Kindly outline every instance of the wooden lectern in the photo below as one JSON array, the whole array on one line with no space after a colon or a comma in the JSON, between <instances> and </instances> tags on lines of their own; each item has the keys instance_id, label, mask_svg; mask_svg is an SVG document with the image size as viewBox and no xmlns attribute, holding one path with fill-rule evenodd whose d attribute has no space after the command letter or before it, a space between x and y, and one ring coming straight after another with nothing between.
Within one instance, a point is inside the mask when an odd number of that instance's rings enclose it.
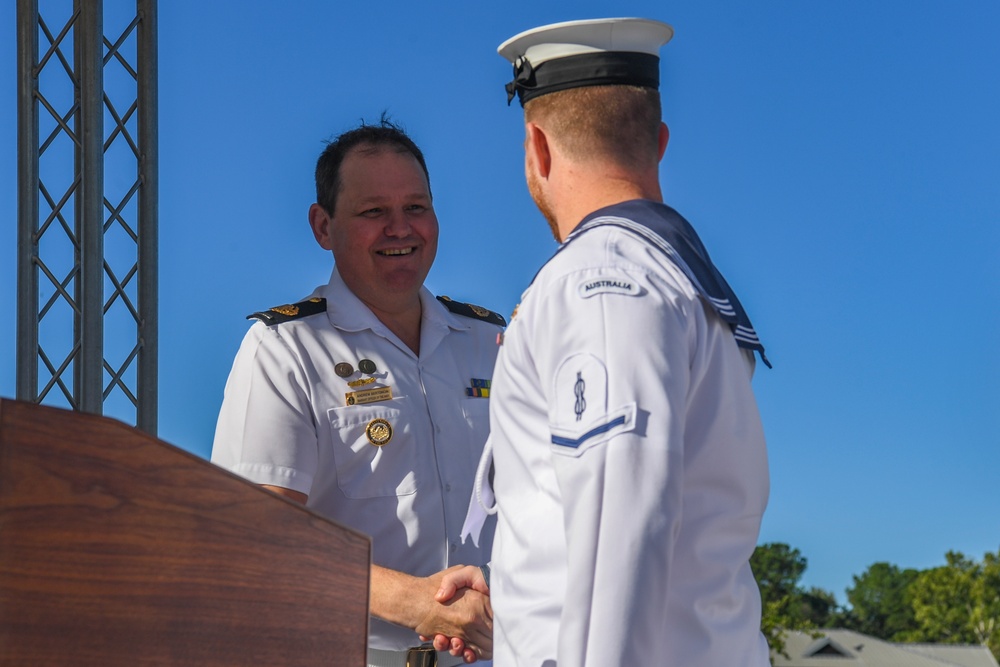
<instances>
[{"instance_id":1,"label":"wooden lectern","mask_svg":"<svg viewBox=\"0 0 1000 667\"><path fill-rule=\"evenodd\" d=\"M301 506L251 484L195 456L111 419L10 400L0 400L0 665L38 666L251 665L365 665L368 619L370 543L366 536L338 525Z\"/></svg>"}]
</instances>

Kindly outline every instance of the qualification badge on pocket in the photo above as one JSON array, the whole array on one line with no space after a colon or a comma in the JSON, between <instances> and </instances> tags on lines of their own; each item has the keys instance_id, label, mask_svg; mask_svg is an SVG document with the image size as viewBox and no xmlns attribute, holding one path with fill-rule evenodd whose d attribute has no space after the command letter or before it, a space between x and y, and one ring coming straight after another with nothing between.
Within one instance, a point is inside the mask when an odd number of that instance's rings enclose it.
<instances>
[{"instance_id":1,"label":"qualification badge on pocket","mask_svg":"<svg viewBox=\"0 0 1000 667\"><path fill-rule=\"evenodd\" d=\"M393 435L393 430L391 424L386 420L381 418L377 418L368 423L365 432L367 438L371 444L377 447L381 447L389 442Z\"/></svg>"}]
</instances>

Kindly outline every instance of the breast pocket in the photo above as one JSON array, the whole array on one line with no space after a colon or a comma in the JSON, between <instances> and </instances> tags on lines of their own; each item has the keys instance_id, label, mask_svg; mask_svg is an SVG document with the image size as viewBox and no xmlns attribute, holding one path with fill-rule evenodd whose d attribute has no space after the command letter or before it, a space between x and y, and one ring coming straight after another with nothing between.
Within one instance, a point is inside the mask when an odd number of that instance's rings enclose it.
<instances>
[{"instance_id":1,"label":"breast pocket","mask_svg":"<svg viewBox=\"0 0 1000 667\"><path fill-rule=\"evenodd\" d=\"M416 492L417 486L416 464L418 460L413 426L408 418L411 413L408 398L397 398L388 401L371 404L333 408L328 411L333 443L333 453L337 474L338 485L347 497L354 499L410 495Z\"/></svg>"}]
</instances>

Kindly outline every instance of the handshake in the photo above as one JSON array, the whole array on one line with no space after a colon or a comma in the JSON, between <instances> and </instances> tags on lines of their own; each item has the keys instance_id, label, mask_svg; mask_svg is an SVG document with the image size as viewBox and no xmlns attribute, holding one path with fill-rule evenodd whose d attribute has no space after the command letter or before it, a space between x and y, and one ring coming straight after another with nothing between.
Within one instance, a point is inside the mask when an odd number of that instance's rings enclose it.
<instances>
[{"instance_id":1,"label":"handshake","mask_svg":"<svg viewBox=\"0 0 1000 667\"><path fill-rule=\"evenodd\" d=\"M465 663L472 663L480 659L487 660L492 657L492 637L493 615L489 597L489 586L480 567L457 565L423 579L419 598L413 602L421 608L411 618L419 620L413 627L423 641L431 641L436 651L448 651L454 656L462 656Z\"/></svg>"}]
</instances>

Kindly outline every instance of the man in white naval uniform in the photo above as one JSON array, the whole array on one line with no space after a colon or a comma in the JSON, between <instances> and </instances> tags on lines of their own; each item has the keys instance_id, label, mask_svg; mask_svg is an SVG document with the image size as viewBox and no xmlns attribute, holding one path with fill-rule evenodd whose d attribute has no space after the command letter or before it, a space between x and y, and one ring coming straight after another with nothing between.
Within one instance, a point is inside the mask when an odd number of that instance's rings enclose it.
<instances>
[{"instance_id":1,"label":"man in white naval uniform","mask_svg":"<svg viewBox=\"0 0 1000 667\"><path fill-rule=\"evenodd\" d=\"M525 111L525 167L529 190L562 245L525 291L505 333L493 381L490 442L481 462L467 526L474 533L480 503L498 514L490 588L494 612L494 663L499 667L575 667L643 665L686 667L768 666L768 648L760 630L760 596L749 566L769 489L765 442L750 382L755 351L764 352L743 309L687 222L663 203L657 172L669 135L660 119L658 51L673 35L668 25L637 18L559 23L523 33L502 44L498 51L516 66L508 97L519 96ZM442 598L455 586L486 587L469 567L446 577ZM494 468L492 490L488 481L491 448Z\"/></svg>"},{"instance_id":2,"label":"man in white naval uniform","mask_svg":"<svg viewBox=\"0 0 1000 667\"><path fill-rule=\"evenodd\" d=\"M450 566L485 563L489 559L490 539L477 546L459 539L474 472L488 434L488 395L503 318L482 308L432 296L422 284L436 253L438 230L424 157L400 129L386 121L348 131L329 144L316 165L317 201L309 210L310 225L320 246L333 252L335 265L330 281L305 300L252 315L258 319L245 336L227 383L212 453L213 462L372 537L369 666L457 665L463 660L422 646L418 634L441 632L462 638L476 650L470 657L489 657L491 615L488 598L475 591L464 591L457 604L444 605L432 600L443 570Z\"/></svg>"}]
</instances>

